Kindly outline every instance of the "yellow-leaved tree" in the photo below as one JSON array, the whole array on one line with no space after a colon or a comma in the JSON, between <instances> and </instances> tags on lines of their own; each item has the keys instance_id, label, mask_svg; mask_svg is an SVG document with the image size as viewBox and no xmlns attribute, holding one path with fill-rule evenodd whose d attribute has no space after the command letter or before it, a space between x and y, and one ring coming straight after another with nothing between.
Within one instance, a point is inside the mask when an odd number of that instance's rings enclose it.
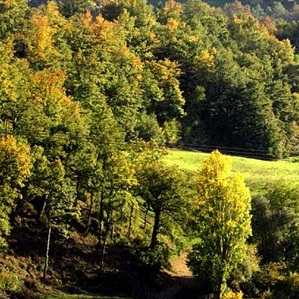
<instances>
[{"instance_id":1,"label":"yellow-leaved tree","mask_svg":"<svg viewBox=\"0 0 299 299\"><path fill-rule=\"evenodd\" d=\"M195 212L196 233L198 240L189 256L189 265L196 276L203 282L210 287L216 299L221 298L226 289L226 282L232 272L245 258L247 246L246 240L251 234L251 199L249 190L246 186L242 174L232 174L231 169L231 160L216 150L211 154L209 159L204 163L198 177L196 206L198 207Z\"/></svg>"}]
</instances>

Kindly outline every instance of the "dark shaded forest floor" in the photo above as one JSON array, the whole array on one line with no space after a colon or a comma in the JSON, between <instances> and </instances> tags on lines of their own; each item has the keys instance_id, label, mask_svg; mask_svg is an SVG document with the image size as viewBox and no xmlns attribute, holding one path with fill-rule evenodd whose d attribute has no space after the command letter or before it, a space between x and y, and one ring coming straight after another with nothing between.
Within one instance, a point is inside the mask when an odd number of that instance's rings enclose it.
<instances>
[{"instance_id":1,"label":"dark shaded forest floor","mask_svg":"<svg viewBox=\"0 0 299 299\"><path fill-rule=\"evenodd\" d=\"M81 294L115 296L130 298L155 299L187 299L200 298L191 274L185 263L187 254L172 258L172 271L166 270L153 272L140 265L134 248L122 245L109 245L105 251L103 268L101 270L101 254L96 245L97 240L93 235L84 236L77 233L72 233L69 238L65 238L54 231L51 236L49 256L49 266L46 278L43 278L45 256L47 237L47 229L42 225L36 225L34 220L23 223L18 223L11 235L9 254L0 258L0 266L4 267L17 275L22 282L23 289L8 294L8 298L42 298L41 294Z\"/></svg>"}]
</instances>

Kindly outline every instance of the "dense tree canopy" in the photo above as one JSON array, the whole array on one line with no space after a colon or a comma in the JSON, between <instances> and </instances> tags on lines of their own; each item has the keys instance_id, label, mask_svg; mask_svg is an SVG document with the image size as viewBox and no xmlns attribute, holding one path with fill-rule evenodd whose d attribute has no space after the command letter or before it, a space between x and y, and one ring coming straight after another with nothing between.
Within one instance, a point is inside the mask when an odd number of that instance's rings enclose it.
<instances>
[{"instance_id":1,"label":"dense tree canopy","mask_svg":"<svg viewBox=\"0 0 299 299\"><path fill-rule=\"evenodd\" d=\"M114 123L123 134L126 140L157 138L161 142L169 142L169 123L176 134L172 139L195 145L225 146L259 150L273 157L287 156L298 149L298 103L296 74L298 69L297 58L292 44L286 39L279 40L275 35L276 30L270 19L259 21L248 10L230 11L212 7L201 2L190 0L183 4L169 1L155 11L145 1L135 2L106 2L100 5L95 1L49 1L30 3L37 8L28 7L25 2L17 6L12 2L2 4L3 27L1 40L13 63L9 68L17 68L14 73L3 64L2 70L11 76L20 76L26 67L26 77L46 79L46 73L55 73L63 92L95 117L101 117L109 123ZM278 36L294 39L285 23L280 21ZM14 90L20 89L24 81L12 77ZM30 91L35 83L29 83L26 89ZM11 26L7 27L6 18L10 20ZM92 129L98 121L88 125Z\"/></svg>"}]
</instances>

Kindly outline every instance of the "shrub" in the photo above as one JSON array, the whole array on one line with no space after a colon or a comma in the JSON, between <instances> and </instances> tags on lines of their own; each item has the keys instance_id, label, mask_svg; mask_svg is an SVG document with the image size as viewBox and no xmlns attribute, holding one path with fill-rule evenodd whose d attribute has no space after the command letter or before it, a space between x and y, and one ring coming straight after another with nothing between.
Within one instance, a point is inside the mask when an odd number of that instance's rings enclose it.
<instances>
[{"instance_id":1,"label":"shrub","mask_svg":"<svg viewBox=\"0 0 299 299\"><path fill-rule=\"evenodd\" d=\"M244 293L240 292L227 291L222 297L222 299L243 299L243 294Z\"/></svg>"},{"instance_id":2,"label":"shrub","mask_svg":"<svg viewBox=\"0 0 299 299\"><path fill-rule=\"evenodd\" d=\"M261 296L261 299L270 299L272 296L272 292L269 290L267 290L263 292Z\"/></svg>"},{"instance_id":3,"label":"shrub","mask_svg":"<svg viewBox=\"0 0 299 299\"><path fill-rule=\"evenodd\" d=\"M277 282L274 288L273 294L274 294L273 298L279 298L298 299L299 297L299 274L291 272L286 276L285 276L283 280Z\"/></svg>"},{"instance_id":4,"label":"shrub","mask_svg":"<svg viewBox=\"0 0 299 299\"><path fill-rule=\"evenodd\" d=\"M255 274L253 279L258 288L264 291L269 290L267 289L273 290L275 286L278 282L282 281L285 279L286 269L286 265L283 263L276 263L272 262L274 263L269 263L262 266L260 271L259 271Z\"/></svg>"},{"instance_id":5,"label":"shrub","mask_svg":"<svg viewBox=\"0 0 299 299\"><path fill-rule=\"evenodd\" d=\"M262 291L261 298L263 299L270 298L274 298L295 299L299 299L299 273L295 272L289 272L284 263L270 263L262 266L260 272L255 276L255 280L256 286Z\"/></svg>"},{"instance_id":6,"label":"shrub","mask_svg":"<svg viewBox=\"0 0 299 299\"><path fill-rule=\"evenodd\" d=\"M22 282L15 273L10 270L3 267L0 271L0 293L14 293L19 292L22 288L23 287Z\"/></svg>"},{"instance_id":7,"label":"shrub","mask_svg":"<svg viewBox=\"0 0 299 299\"><path fill-rule=\"evenodd\" d=\"M167 245L161 243L157 245L155 249L148 249L139 253L139 259L142 265L153 270L159 270L162 268L169 268L170 266L170 261L169 263L170 257L170 251Z\"/></svg>"}]
</instances>

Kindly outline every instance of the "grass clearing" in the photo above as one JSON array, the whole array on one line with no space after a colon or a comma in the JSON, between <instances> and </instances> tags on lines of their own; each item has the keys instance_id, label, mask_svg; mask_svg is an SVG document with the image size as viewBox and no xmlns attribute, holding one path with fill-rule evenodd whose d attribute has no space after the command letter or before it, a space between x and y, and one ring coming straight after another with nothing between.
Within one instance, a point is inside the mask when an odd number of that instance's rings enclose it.
<instances>
[{"instance_id":1,"label":"grass clearing","mask_svg":"<svg viewBox=\"0 0 299 299\"><path fill-rule=\"evenodd\" d=\"M258 160L256 159L231 156L232 162L232 167L234 172L239 172L243 174L246 182L251 191L252 195L264 193L268 184L274 184L278 181L285 181L299 186L299 163L290 160L270 161ZM210 154L196 151L169 150L167 156L163 159L170 165L177 165L181 168L188 171L195 172L199 170L203 161L207 160Z\"/></svg>"}]
</instances>

